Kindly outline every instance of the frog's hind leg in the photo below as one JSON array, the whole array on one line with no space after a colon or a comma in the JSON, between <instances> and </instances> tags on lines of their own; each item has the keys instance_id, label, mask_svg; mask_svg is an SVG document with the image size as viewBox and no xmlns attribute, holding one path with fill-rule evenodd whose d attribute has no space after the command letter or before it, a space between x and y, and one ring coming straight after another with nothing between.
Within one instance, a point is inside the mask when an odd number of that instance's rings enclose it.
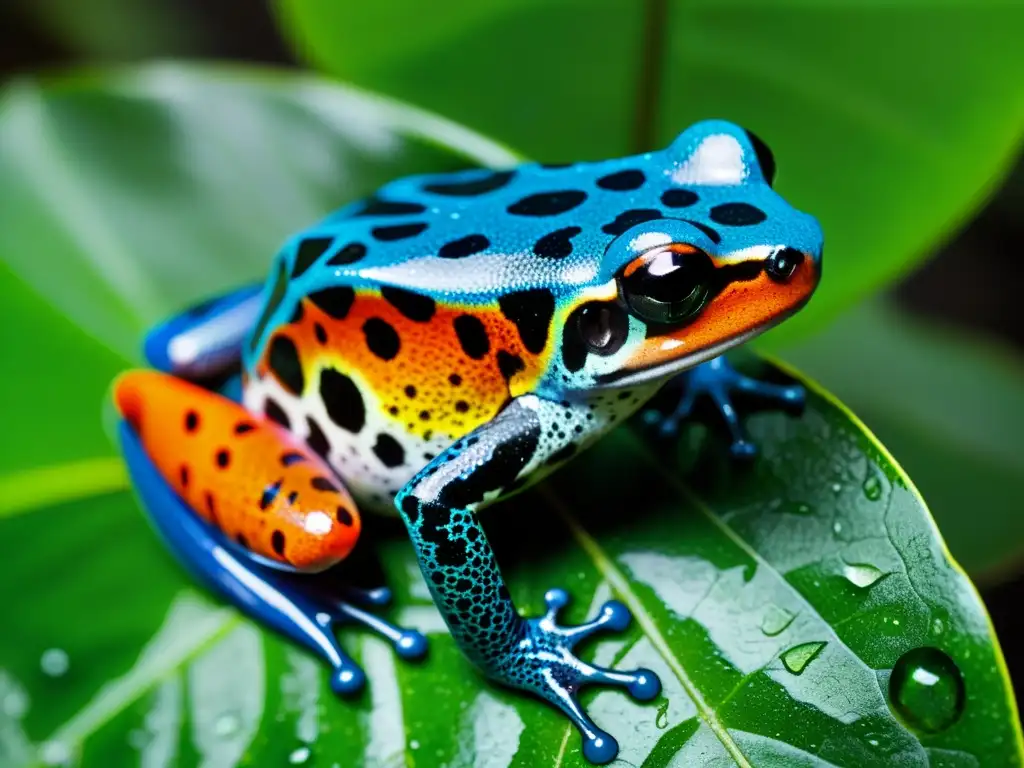
<instances>
[{"instance_id":1,"label":"frog's hind leg","mask_svg":"<svg viewBox=\"0 0 1024 768\"><path fill-rule=\"evenodd\" d=\"M666 414L651 409L644 414L645 421L655 426L662 437L673 437L678 433L681 423L691 416L695 405L699 398L707 396L723 419L731 439L730 452L736 459L749 459L756 455L757 448L743 427L732 398L738 394L756 397L765 403L791 411L798 411L804 406L805 392L800 385L781 385L760 381L740 373L722 355L680 374L667 386L681 389L675 408Z\"/></svg>"},{"instance_id":2,"label":"frog's hind leg","mask_svg":"<svg viewBox=\"0 0 1024 768\"><path fill-rule=\"evenodd\" d=\"M255 326L264 303L264 292L262 284L252 284L202 302L173 316L155 327L147 334L144 344L144 353L148 362L158 370L215 387L239 370L243 343L249 331Z\"/></svg>"},{"instance_id":3,"label":"frog's hind leg","mask_svg":"<svg viewBox=\"0 0 1024 768\"><path fill-rule=\"evenodd\" d=\"M390 597L385 589L365 593L339 589L331 566L350 552L360 532L359 514L348 495L317 456L291 440L287 432L246 412L241 406L217 394L171 376L149 371L136 371L123 375L115 386L115 400L124 420L118 425L118 436L133 483L150 521L177 559L201 582L251 616L313 651L332 665L332 689L345 694L363 687L364 673L342 650L333 632L335 624L356 622L386 637L404 659L423 656L427 643L420 633L397 627L370 613Z\"/></svg>"}]
</instances>

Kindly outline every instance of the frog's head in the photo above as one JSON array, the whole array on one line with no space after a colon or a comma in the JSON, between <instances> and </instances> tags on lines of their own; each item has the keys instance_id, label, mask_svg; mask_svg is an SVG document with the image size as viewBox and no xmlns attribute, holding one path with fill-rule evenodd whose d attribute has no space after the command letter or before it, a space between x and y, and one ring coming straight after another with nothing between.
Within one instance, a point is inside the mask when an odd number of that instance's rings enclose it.
<instances>
[{"instance_id":1,"label":"frog's head","mask_svg":"<svg viewBox=\"0 0 1024 768\"><path fill-rule=\"evenodd\" d=\"M565 320L564 366L595 386L623 386L667 376L718 355L768 329L794 313L809 300L821 275L822 233L816 219L793 208L771 188L775 164L767 147L752 134L726 121L706 121L689 128L665 151L648 156L660 180L658 208L664 217L638 223L611 241L604 254L597 283Z\"/></svg>"}]
</instances>

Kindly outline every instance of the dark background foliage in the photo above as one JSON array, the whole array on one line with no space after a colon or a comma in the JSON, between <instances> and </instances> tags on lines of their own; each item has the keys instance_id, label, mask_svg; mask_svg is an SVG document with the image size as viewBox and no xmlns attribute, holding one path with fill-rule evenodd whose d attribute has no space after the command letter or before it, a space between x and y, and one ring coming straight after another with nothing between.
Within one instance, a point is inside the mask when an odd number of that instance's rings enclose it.
<instances>
[{"instance_id":1,"label":"dark background foliage","mask_svg":"<svg viewBox=\"0 0 1024 768\"><path fill-rule=\"evenodd\" d=\"M8 0L0 9L0 83L20 73L34 73L93 61L90 51L103 50L105 61L132 61L148 58L185 57L194 59L231 60L299 67L287 45L282 41L267 3L248 0L179 0L175 3L135 2L136 13L158 14L159 23L146 23L137 36L107 35L103 25L116 4L98 2L93 17L72 28L55 26L47 8L76 0ZM999 192L930 259L890 290L897 305L910 312L995 336L1024 352L1024 313L1020 308L1020 293L1024 280L1024 263L1019 254L1024 234L1024 162L1019 162ZM1024 575L994 585L981 587L1017 689L1024 687L1024 622L1019 607ZM131 25L131 19L120 18L120 24Z\"/></svg>"}]
</instances>

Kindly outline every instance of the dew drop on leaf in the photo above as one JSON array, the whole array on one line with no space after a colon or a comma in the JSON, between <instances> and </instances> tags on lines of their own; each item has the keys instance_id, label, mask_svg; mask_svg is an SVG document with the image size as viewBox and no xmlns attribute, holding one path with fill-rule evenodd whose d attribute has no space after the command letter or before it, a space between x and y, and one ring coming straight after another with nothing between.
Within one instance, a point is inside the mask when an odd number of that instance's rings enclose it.
<instances>
[{"instance_id":1,"label":"dew drop on leaf","mask_svg":"<svg viewBox=\"0 0 1024 768\"><path fill-rule=\"evenodd\" d=\"M864 482L862 486L863 491L867 499L874 501L878 500L882 494L882 484L879 478L874 475L870 475Z\"/></svg>"},{"instance_id":2,"label":"dew drop on leaf","mask_svg":"<svg viewBox=\"0 0 1024 768\"><path fill-rule=\"evenodd\" d=\"M795 614L774 604L769 604L761 623L761 630L767 636L772 637L776 636L788 628L795 618Z\"/></svg>"},{"instance_id":3,"label":"dew drop on leaf","mask_svg":"<svg viewBox=\"0 0 1024 768\"><path fill-rule=\"evenodd\" d=\"M43 652L40 659L40 667L45 674L51 677L59 677L64 675L69 669L69 658L67 653L63 649L55 648L50 648Z\"/></svg>"},{"instance_id":4,"label":"dew drop on leaf","mask_svg":"<svg viewBox=\"0 0 1024 768\"><path fill-rule=\"evenodd\" d=\"M911 650L900 657L893 668L889 683L889 698L894 711L907 726L924 733L938 733L948 728L960 718L965 702L964 678L953 659L937 648L924 647Z\"/></svg>"},{"instance_id":5,"label":"dew drop on leaf","mask_svg":"<svg viewBox=\"0 0 1024 768\"><path fill-rule=\"evenodd\" d=\"M788 671L796 675L801 675L810 663L821 651L826 646L827 642L817 641L797 645L784 652L781 657L782 662Z\"/></svg>"},{"instance_id":6,"label":"dew drop on leaf","mask_svg":"<svg viewBox=\"0 0 1024 768\"><path fill-rule=\"evenodd\" d=\"M869 564L844 564L843 573L847 580L857 587L862 588L866 588L872 586L885 575L881 570L874 566Z\"/></svg>"},{"instance_id":7,"label":"dew drop on leaf","mask_svg":"<svg viewBox=\"0 0 1024 768\"><path fill-rule=\"evenodd\" d=\"M308 763L312 755L311 749L307 746L301 746L292 751L289 756L288 760L290 765L304 765Z\"/></svg>"},{"instance_id":8,"label":"dew drop on leaf","mask_svg":"<svg viewBox=\"0 0 1024 768\"><path fill-rule=\"evenodd\" d=\"M61 741L48 741L41 746L39 756L42 763L48 766L64 766L69 764L71 760L71 752L69 746L65 743Z\"/></svg>"},{"instance_id":9,"label":"dew drop on leaf","mask_svg":"<svg viewBox=\"0 0 1024 768\"><path fill-rule=\"evenodd\" d=\"M240 726L240 718L236 713L231 712L220 715L214 723L214 732L217 737L222 738L228 738L234 735L238 730Z\"/></svg>"}]
</instances>

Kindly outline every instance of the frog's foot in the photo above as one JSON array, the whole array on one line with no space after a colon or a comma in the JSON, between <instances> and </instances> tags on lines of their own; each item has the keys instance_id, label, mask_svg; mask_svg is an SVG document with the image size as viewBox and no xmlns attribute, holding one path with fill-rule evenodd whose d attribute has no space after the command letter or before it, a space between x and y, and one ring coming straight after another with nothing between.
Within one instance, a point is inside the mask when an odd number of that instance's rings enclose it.
<instances>
[{"instance_id":1,"label":"frog's foot","mask_svg":"<svg viewBox=\"0 0 1024 768\"><path fill-rule=\"evenodd\" d=\"M386 604L391 596L387 589L363 591L350 588L340 589L332 569L319 574L303 574L272 566L225 537L220 531L201 519L166 482L148 455L135 431L125 420L119 424L119 439L134 487L151 522L176 558L200 581L248 615L304 646L323 658L332 668L331 687L338 694L356 693L365 685L365 673L342 649L334 633L335 626L346 623L362 625L387 639L402 658L411 659L423 656L427 647L426 639L417 631L398 627L373 614L372 609Z\"/></svg>"},{"instance_id":2,"label":"frog's foot","mask_svg":"<svg viewBox=\"0 0 1024 768\"><path fill-rule=\"evenodd\" d=\"M678 433L682 421L690 417L697 401L702 396L708 396L724 420L731 438L730 453L735 459L749 459L756 455L757 449L742 426L732 398L738 394L759 399L769 405L795 412L804 407L805 389L798 385L782 385L760 381L740 373L727 362L724 356L720 356L680 374L670 386L679 385L682 389L678 402L670 413L664 414L650 409L644 415L644 421L655 426L661 436L672 437Z\"/></svg>"},{"instance_id":3,"label":"frog's foot","mask_svg":"<svg viewBox=\"0 0 1024 768\"><path fill-rule=\"evenodd\" d=\"M578 626L565 627L558 624L558 616L569 600L568 594L559 588L546 592L545 601L548 609L544 616L524 621L523 638L510 652L502 667L504 674L494 675L508 684L536 693L562 711L579 730L583 740L583 754L592 763L605 764L614 759L618 752L618 744L612 736L598 727L582 708L578 700L579 689L589 685L619 686L625 688L636 700L647 701L657 696L661 689L660 681L654 672L644 669L622 672L592 665L577 658L572 651L581 640L600 632L621 632L627 628L631 619L628 609L619 601L608 601L602 608L597 618Z\"/></svg>"}]
</instances>

